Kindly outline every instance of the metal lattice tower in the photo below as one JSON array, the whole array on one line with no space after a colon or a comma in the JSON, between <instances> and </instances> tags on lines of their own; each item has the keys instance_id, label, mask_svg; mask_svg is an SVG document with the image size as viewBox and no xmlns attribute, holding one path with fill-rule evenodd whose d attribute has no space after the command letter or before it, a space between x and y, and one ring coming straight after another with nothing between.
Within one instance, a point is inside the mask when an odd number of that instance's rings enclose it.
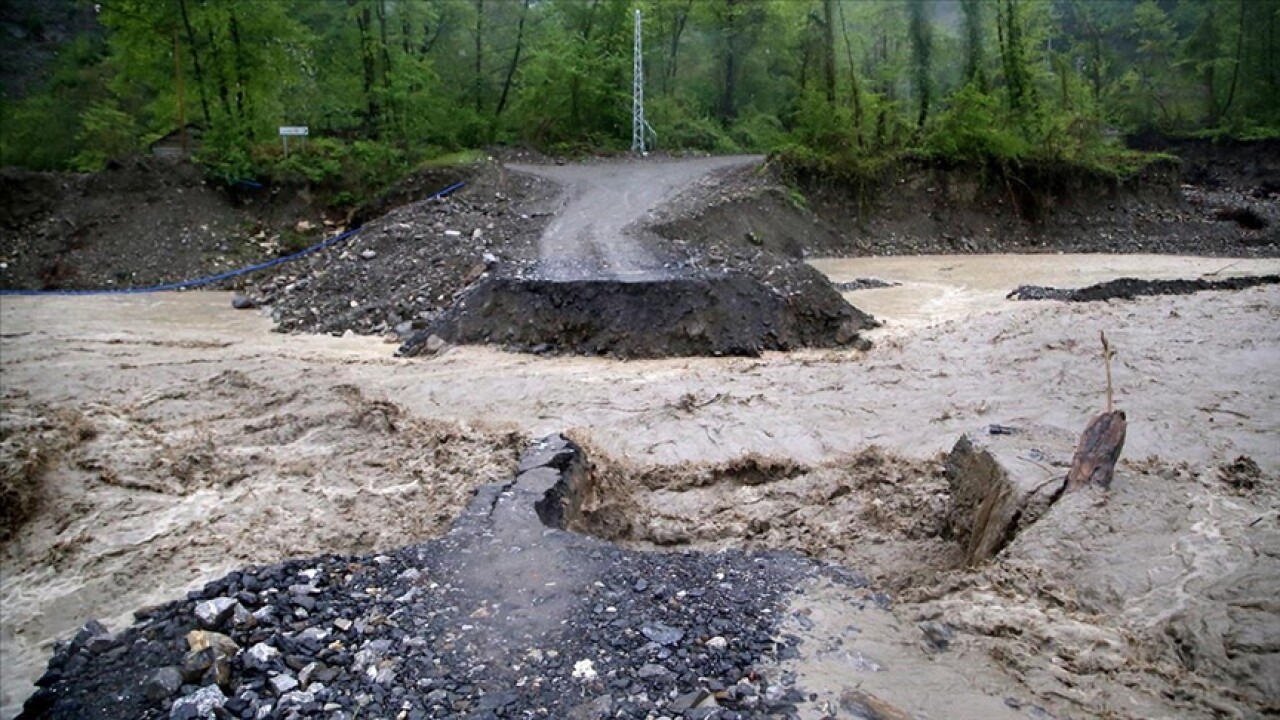
<instances>
[{"instance_id":1,"label":"metal lattice tower","mask_svg":"<svg viewBox=\"0 0 1280 720\"><path fill-rule=\"evenodd\" d=\"M642 12L637 8L635 12L634 41L633 79L633 129L631 150L635 153L644 154L646 150L646 133L647 125L644 115L644 91L642 41Z\"/></svg>"}]
</instances>

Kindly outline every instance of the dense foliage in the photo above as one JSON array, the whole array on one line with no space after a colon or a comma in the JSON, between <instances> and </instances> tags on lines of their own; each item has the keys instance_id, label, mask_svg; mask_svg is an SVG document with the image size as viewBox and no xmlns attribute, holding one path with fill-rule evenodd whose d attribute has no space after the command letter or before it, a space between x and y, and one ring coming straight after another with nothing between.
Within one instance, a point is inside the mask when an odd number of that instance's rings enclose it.
<instances>
[{"instance_id":1,"label":"dense foliage","mask_svg":"<svg viewBox=\"0 0 1280 720\"><path fill-rule=\"evenodd\" d=\"M659 148L722 151L783 149L804 163L856 165L908 153L956 161L1006 162L1030 157L1104 164L1114 157L1109 138L1142 130L1271 136L1280 126L1280 0L97 0L76 10L95 14L98 31L80 33L61 47L39 91L3 99L2 162L38 168L90 168L139 149L186 121L203 128L202 161L224 177L275 176L320 180L354 172L392 175L431 155L496 143L520 143L555 151L626 148L630 140L630 88L633 10L644 11L648 116ZM275 129L282 124L311 126L308 150L284 159ZM8 0L14 7L55 0Z\"/></svg>"}]
</instances>

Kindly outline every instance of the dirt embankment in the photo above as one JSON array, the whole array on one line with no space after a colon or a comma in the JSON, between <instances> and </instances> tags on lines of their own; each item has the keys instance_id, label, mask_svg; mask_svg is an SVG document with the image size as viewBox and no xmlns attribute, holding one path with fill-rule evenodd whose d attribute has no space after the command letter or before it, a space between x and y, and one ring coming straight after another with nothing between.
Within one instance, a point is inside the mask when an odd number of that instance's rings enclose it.
<instances>
[{"instance_id":1,"label":"dirt embankment","mask_svg":"<svg viewBox=\"0 0 1280 720\"><path fill-rule=\"evenodd\" d=\"M141 287L194 279L296 252L352 227L357 227L454 184L469 180L478 168L466 166L428 166L407 176L381 194L349 211L329 207L321 191L298 185L255 186L246 182L224 187L207 178L192 164L139 157L94 174L30 172L12 168L0 170L0 288L34 290L87 290ZM262 275L225 282L220 287L241 287L261 281Z\"/></svg>"},{"instance_id":2,"label":"dirt embankment","mask_svg":"<svg viewBox=\"0 0 1280 720\"><path fill-rule=\"evenodd\" d=\"M1179 163L1157 162L1126 181L1067 167L1031 167L1001 171L908 164L887 171L882 177L858 187L811 178L799 178L814 214L840 235L835 245L820 241L809 249L815 254L870 255L1018 252L1068 252L1159 253L1245 257L1280 256L1280 151L1274 143L1260 143L1245 150L1200 144L1166 149L1174 154L1185 153L1187 159ZM1249 151L1256 155L1246 164L1237 155ZM1223 167L1216 164L1219 153L1224 154Z\"/></svg>"},{"instance_id":3,"label":"dirt embankment","mask_svg":"<svg viewBox=\"0 0 1280 720\"><path fill-rule=\"evenodd\" d=\"M95 174L37 173L11 169L0 171L0 285L4 289L103 289L137 287L186 280L237 268L319 241L326 223L305 192L297 189L249 189L225 190L212 185L193 165L139 158Z\"/></svg>"}]
</instances>

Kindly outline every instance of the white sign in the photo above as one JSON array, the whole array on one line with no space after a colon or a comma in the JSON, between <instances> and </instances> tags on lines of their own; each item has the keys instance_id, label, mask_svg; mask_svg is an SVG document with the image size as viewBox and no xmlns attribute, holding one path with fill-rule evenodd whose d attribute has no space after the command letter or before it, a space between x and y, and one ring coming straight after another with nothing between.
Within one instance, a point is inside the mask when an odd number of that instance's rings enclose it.
<instances>
[{"instance_id":1,"label":"white sign","mask_svg":"<svg viewBox=\"0 0 1280 720\"><path fill-rule=\"evenodd\" d=\"M309 128L306 126L281 126L279 129L279 136L307 136L309 133Z\"/></svg>"}]
</instances>

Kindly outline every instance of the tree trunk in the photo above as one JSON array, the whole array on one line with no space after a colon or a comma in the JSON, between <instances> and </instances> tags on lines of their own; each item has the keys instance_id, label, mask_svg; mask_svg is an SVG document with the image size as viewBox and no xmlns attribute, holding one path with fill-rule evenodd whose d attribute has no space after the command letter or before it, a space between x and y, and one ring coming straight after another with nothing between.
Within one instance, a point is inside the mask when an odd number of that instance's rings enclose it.
<instances>
[{"instance_id":1,"label":"tree trunk","mask_svg":"<svg viewBox=\"0 0 1280 720\"><path fill-rule=\"evenodd\" d=\"M844 14L843 2L840 6L840 19L849 67L852 109L857 143L859 147L863 147L864 143L863 130L863 119L862 102L858 77L858 70L855 61L850 38Z\"/></svg>"},{"instance_id":2,"label":"tree trunk","mask_svg":"<svg viewBox=\"0 0 1280 720\"><path fill-rule=\"evenodd\" d=\"M236 81L236 109L239 120L243 123L245 119L245 112L247 85L247 78L244 66L242 44L237 16L232 11L229 16L229 28L233 44Z\"/></svg>"},{"instance_id":3,"label":"tree trunk","mask_svg":"<svg viewBox=\"0 0 1280 720\"><path fill-rule=\"evenodd\" d=\"M687 4L677 14L670 41L670 53L666 76L664 80L664 93L669 92L670 87L674 85L677 73L680 41L693 5L693 0L688 0Z\"/></svg>"},{"instance_id":4,"label":"tree trunk","mask_svg":"<svg viewBox=\"0 0 1280 720\"><path fill-rule=\"evenodd\" d=\"M913 72L919 106L917 121L917 129L923 129L929 113L931 98L931 65L932 43L931 30L925 15L925 10L922 0L908 0L909 6Z\"/></svg>"},{"instance_id":5,"label":"tree trunk","mask_svg":"<svg viewBox=\"0 0 1280 720\"><path fill-rule=\"evenodd\" d=\"M725 50L723 59L722 92L719 105L719 115L722 122L726 124L732 121L736 116L736 87L737 65L736 45L737 35L735 14L738 0L724 0L725 6Z\"/></svg>"},{"instance_id":6,"label":"tree trunk","mask_svg":"<svg viewBox=\"0 0 1280 720\"><path fill-rule=\"evenodd\" d=\"M580 128L582 124L580 101L581 89L581 77L575 73L570 77L570 116L575 129ZM590 38L593 30L595 13L600 0L593 0L580 32L581 41L584 49L589 47Z\"/></svg>"},{"instance_id":7,"label":"tree trunk","mask_svg":"<svg viewBox=\"0 0 1280 720\"><path fill-rule=\"evenodd\" d=\"M835 0L823 0L823 17L824 21L823 36L824 87L828 104L834 107L836 100L836 57L834 33L835 15L834 8Z\"/></svg>"},{"instance_id":8,"label":"tree trunk","mask_svg":"<svg viewBox=\"0 0 1280 720\"><path fill-rule=\"evenodd\" d=\"M204 119L207 127L211 127L212 123L211 116L205 93L205 83L194 31L189 17L186 0L178 0L182 20L192 56L196 82L199 92L200 102Z\"/></svg>"},{"instance_id":9,"label":"tree trunk","mask_svg":"<svg viewBox=\"0 0 1280 720\"><path fill-rule=\"evenodd\" d=\"M500 116L505 109L515 73L516 73L520 59L526 18L530 4L530 0L524 0L517 27L517 33L512 60L508 67L499 101L495 113L495 117Z\"/></svg>"},{"instance_id":10,"label":"tree trunk","mask_svg":"<svg viewBox=\"0 0 1280 720\"><path fill-rule=\"evenodd\" d=\"M363 87L366 97L367 107L366 111L365 126L367 132L372 132L375 124L380 114L379 105L375 88L376 76L375 58L371 47L372 43L370 36L372 19L370 8L365 4L355 16L359 31L363 72Z\"/></svg>"},{"instance_id":11,"label":"tree trunk","mask_svg":"<svg viewBox=\"0 0 1280 720\"><path fill-rule=\"evenodd\" d=\"M389 91L390 87L389 80L389 75L392 69L392 60L389 51L389 46L387 24L387 15L386 0L379 0L377 17L378 18L381 48L381 56L382 60L381 71L381 78L384 88Z\"/></svg>"},{"instance_id":12,"label":"tree trunk","mask_svg":"<svg viewBox=\"0 0 1280 720\"><path fill-rule=\"evenodd\" d=\"M1092 484L1107 490L1112 482L1114 471L1125 441L1127 423L1124 411L1108 411L1097 416L1089 424L1082 435L1074 455L1067 477L1065 491L1071 492Z\"/></svg>"},{"instance_id":13,"label":"tree trunk","mask_svg":"<svg viewBox=\"0 0 1280 720\"><path fill-rule=\"evenodd\" d=\"M230 96L224 72L224 65L221 59L221 55L212 28L208 28L207 35L210 49L213 59L213 68L216 72L217 89L220 102L226 119L231 122L234 118L230 102Z\"/></svg>"},{"instance_id":14,"label":"tree trunk","mask_svg":"<svg viewBox=\"0 0 1280 720\"><path fill-rule=\"evenodd\" d=\"M474 106L477 113L482 112L483 98L483 42L484 20L484 0L475 0L476 20L474 39Z\"/></svg>"},{"instance_id":15,"label":"tree trunk","mask_svg":"<svg viewBox=\"0 0 1280 720\"><path fill-rule=\"evenodd\" d=\"M1238 84L1239 72L1242 61L1243 44L1245 25L1245 0L1239 0L1237 8L1239 15L1238 29L1235 52L1234 65L1227 98L1224 102L1220 112L1220 117L1226 117L1234 101Z\"/></svg>"},{"instance_id":16,"label":"tree trunk","mask_svg":"<svg viewBox=\"0 0 1280 720\"><path fill-rule=\"evenodd\" d=\"M980 91L985 93L988 89L984 70L983 49L982 0L963 0L962 9L964 16L966 60L965 77L966 82L975 84Z\"/></svg>"},{"instance_id":17,"label":"tree trunk","mask_svg":"<svg viewBox=\"0 0 1280 720\"><path fill-rule=\"evenodd\" d=\"M419 50L419 56L423 57L429 54L441 36L446 24L442 18L436 25L433 33L430 26L425 24L424 29L423 41Z\"/></svg>"}]
</instances>

